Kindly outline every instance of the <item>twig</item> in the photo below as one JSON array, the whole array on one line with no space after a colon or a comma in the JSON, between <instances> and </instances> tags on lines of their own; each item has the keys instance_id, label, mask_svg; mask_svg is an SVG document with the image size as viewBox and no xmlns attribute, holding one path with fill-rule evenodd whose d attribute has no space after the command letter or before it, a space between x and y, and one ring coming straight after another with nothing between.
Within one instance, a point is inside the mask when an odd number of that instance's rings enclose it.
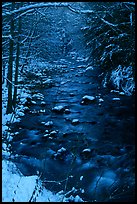
<instances>
[{"instance_id":1,"label":"twig","mask_svg":"<svg viewBox=\"0 0 137 204\"><path fill-rule=\"evenodd\" d=\"M16 85L12 83L9 79L4 76L2 77L4 78L11 84L16 87L20 86L18 85Z\"/></svg>"},{"instance_id":2,"label":"twig","mask_svg":"<svg viewBox=\"0 0 137 204\"><path fill-rule=\"evenodd\" d=\"M96 183L95 189L94 192L95 192L94 196L96 197L96 193L99 182L102 177L103 173L103 171L102 171L99 178L98 179Z\"/></svg>"}]
</instances>

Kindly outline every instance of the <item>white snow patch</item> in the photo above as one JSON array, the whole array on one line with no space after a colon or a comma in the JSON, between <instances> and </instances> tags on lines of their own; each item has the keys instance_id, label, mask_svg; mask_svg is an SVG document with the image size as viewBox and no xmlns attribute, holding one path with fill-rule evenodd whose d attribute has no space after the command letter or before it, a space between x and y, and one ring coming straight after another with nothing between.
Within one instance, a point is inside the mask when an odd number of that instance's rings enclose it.
<instances>
[{"instance_id":1,"label":"white snow patch","mask_svg":"<svg viewBox=\"0 0 137 204\"><path fill-rule=\"evenodd\" d=\"M45 123L45 126L52 126L53 124L53 122L51 121L47 121L49 122Z\"/></svg>"},{"instance_id":2,"label":"white snow patch","mask_svg":"<svg viewBox=\"0 0 137 204\"><path fill-rule=\"evenodd\" d=\"M82 181L83 177L82 175L80 178L80 181Z\"/></svg>"},{"instance_id":3,"label":"white snow patch","mask_svg":"<svg viewBox=\"0 0 137 204\"><path fill-rule=\"evenodd\" d=\"M99 98L99 102L103 102L104 100L101 98Z\"/></svg>"},{"instance_id":4,"label":"white snow patch","mask_svg":"<svg viewBox=\"0 0 137 204\"><path fill-rule=\"evenodd\" d=\"M18 115L20 117L24 116L25 114L23 112L19 112Z\"/></svg>"},{"instance_id":5,"label":"white snow patch","mask_svg":"<svg viewBox=\"0 0 137 204\"><path fill-rule=\"evenodd\" d=\"M95 100L95 97L93 96L86 95L81 99L85 100L86 99L91 101Z\"/></svg>"},{"instance_id":6,"label":"white snow patch","mask_svg":"<svg viewBox=\"0 0 137 204\"><path fill-rule=\"evenodd\" d=\"M60 105L61 106L55 106L52 110L56 111L60 111L64 109L64 107Z\"/></svg>"},{"instance_id":7,"label":"white snow patch","mask_svg":"<svg viewBox=\"0 0 137 204\"><path fill-rule=\"evenodd\" d=\"M67 150L63 147L56 152L60 153L65 152Z\"/></svg>"},{"instance_id":8,"label":"white snow patch","mask_svg":"<svg viewBox=\"0 0 137 204\"><path fill-rule=\"evenodd\" d=\"M41 103L41 105L45 105L46 104L43 100Z\"/></svg>"},{"instance_id":9,"label":"white snow patch","mask_svg":"<svg viewBox=\"0 0 137 204\"><path fill-rule=\"evenodd\" d=\"M119 95L125 95L125 93L123 92L119 92Z\"/></svg>"},{"instance_id":10,"label":"white snow patch","mask_svg":"<svg viewBox=\"0 0 137 204\"><path fill-rule=\"evenodd\" d=\"M89 149L85 149L81 152L91 152L91 150Z\"/></svg>"},{"instance_id":11,"label":"white snow patch","mask_svg":"<svg viewBox=\"0 0 137 204\"><path fill-rule=\"evenodd\" d=\"M113 101L119 101L121 99L119 98L112 98Z\"/></svg>"},{"instance_id":12,"label":"white snow patch","mask_svg":"<svg viewBox=\"0 0 137 204\"><path fill-rule=\"evenodd\" d=\"M79 122L79 120L77 119L73 119L72 122L72 124L78 124Z\"/></svg>"},{"instance_id":13,"label":"white snow patch","mask_svg":"<svg viewBox=\"0 0 137 204\"><path fill-rule=\"evenodd\" d=\"M31 101L32 104L36 104L36 101Z\"/></svg>"},{"instance_id":14,"label":"white snow patch","mask_svg":"<svg viewBox=\"0 0 137 204\"><path fill-rule=\"evenodd\" d=\"M91 70L95 69L91 66L87 67L85 71Z\"/></svg>"}]
</instances>

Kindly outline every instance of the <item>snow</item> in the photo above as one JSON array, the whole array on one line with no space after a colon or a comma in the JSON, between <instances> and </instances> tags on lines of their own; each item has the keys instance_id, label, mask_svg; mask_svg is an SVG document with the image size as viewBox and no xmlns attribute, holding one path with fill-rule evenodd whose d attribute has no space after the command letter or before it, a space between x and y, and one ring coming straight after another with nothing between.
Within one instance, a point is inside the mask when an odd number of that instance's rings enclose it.
<instances>
[{"instance_id":1,"label":"snow","mask_svg":"<svg viewBox=\"0 0 137 204\"><path fill-rule=\"evenodd\" d=\"M39 93L35 94L32 96L34 97L43 99L44 98L43 94Z\"/></svg>"},{"instance_id":2,"label":"snow","mask_svg":"<svg viewBox=\"0 0 137 204\"><path fill-rule=\"evenodd\" d=\"M85 149L81 152L91 152L91 150L89 149Z\"/></svg>"},{"instance_id":3,"label":"snow","mask_svg":"<svg viewBox=\"0 0 137 204\"><path fill-rule=\"evenodd\" d=\"M81 99L85 100L86 99L91 101L95 100L95 97L93 96L86 95Z\"/></svg>"},{"instance_id":4,"label":"snow","mask_svg":"<svg viewBox=\"0 0 137 204\"><path fill-rule=\"evenodd\" d=\"M91 29L90 28L92 27L90 26L84 26L86 27L82 27L81 30Z\"/></svg>"},{"instance_id":5,"label":"snow","mask_svg":"<svg viewBox=\"0 0 137 204\"><path fill-rule=\"evenodd\" d=\"M20 117L24 116L25 114L23 112L19 112L18 115Z\"/></svg>"},{"instance_id":6,"label":"snow","mask_svg":"<svg viewBox=\"0 0 137 204\"><path fill-rule=\"evenodd\" d=\"M83 201L80 197L79 195L76 195L74 199L74 202L83 202Z\"/></svg>"},{"instance_id":7,"label":"snow","mask_svg":"<svg viewBox=\"0 0 137 204\"><path fill-rule=\"evenodd\" d=\"M52 192L42 187L42 183L40 181L38 176L23 176L19 171L14 163L4 160L2 162L2 202L35 202L33 201L40 202L61 202L62 198L62 195L52 193Z\"/></svg>"},{"instance_id":8,"label":"snow","mask_svg":"<svg viewBox=\"0 0 137 204\"><path fill-rule=\"evenodd\" d=\"M121 88L122 90L125 94L131 96L135 88L135 83L132 75L133 71L133 67L131 66L129 66L125 67L127 66L122 67L120 64L116 69L112 71L110 79L116 88L116 89L120 90Z\"/></svg>"},{"instance_id":9,"label":"snow","mask_svg":"<svg viewBox=\"0 0 137 204\"><path fill-rule=\"evenodd\" d=\"M25 202L29 201L30 198L33 192L35 186L36 180L36 176L30 177L27 180L26 177L23 177L18 173L16 168L14 164L10 162L2 161L2 181L2 190L3 202L13 202L13 198L14 200L14 202L19 202L23 201ZM12 170L14 172L11 172L11 168Z\"/></svg>"},{"instance_id":10,"label":"snow","mask_svg":"<svg viewBox=\"0 0 137 204\"><path fill-rule=\"evenodd\" d=\"M53 122L51 121L47 121L49 122L45 123L45 126L52 126L53 124Z\"/></svg>"},{"instance_id":11,"label":"snow","mask_svg":"<svg viewBox=\"0 0 137 204\"><path fill-rule=\"evenodd\" d=\"M123 92L119 92L119 95L125 95L125 93Z\"/></svg>"},{"instance_id":12,"label":"snow","mask_svg":"<svg viewBox=\"0 0 137 204\"><path fill-rule=\"evenodd\" d=\"M63 147L56 152L60 153L65 152L67 150Z\"/></svg>"},{"instance_id":13,"label":"snow","mask_svg":"<svg viewBox=\"0 0 137 204\"><path fill-rule=\"evenodd\" d=\"M46 104L43 100L41 103L41 105L45 105Z\"/></svg>"},{"instance_id":14,"label":"snow","mask_svg":"<svg viewBox=\"0 0 137 204\"><path fill-rule=\"evenodd\" d=\"M52 79L47 79L47 80L42 83L44 84L48 84L53 82Z\"/></svg>"},{"instance_id":15,"label":"snow","mask_svg":"<svg viewBox=\"0 0 137 204\"><path fill-rule=\"evenodd\" d=\"M101 97L99 100L99 102L103 102L104 101Z\"/></svg>"},{"instance_id":16,"label":"snow","mask_svg":"<svg viewBox=\"0 0 137 204\"><path fill-rule=\"evenodd\" d=\"M49 137L49 134L44 134L46 135L42 135L45 137Z\"/></svg>"},{"instance_id":17,"label":"snow","mask_svg":"<svg viewBox=\"0 0 137 204\"><path fill-rule=\"evenodd\" d=\"M75 125L79 123L79 120L77 119L73 119L72 122L73 125Z\"/></svg>"},{"instance_id":18,"label":"snow","mask_svg":"<svg viewBox=\"0 0 137 204\"><path fill-rule=\"evenodd\" d=\"M85 71L91 70L95 69L91 66L87 67Z\"/></svg>"},{"instance_id":19,"label":"snow","mask_svg":"<svg viewBox=\"0 0 137 204\"><path fill-rule=\"evenodd\" d=\"M60 105L61 106L56 106L51 110L55 111L59 111L64 110L64 107Z\"/></svg>"},{"instance_id":20,"label":"snow","mask_svg":"<svg viewBox=\"0 0 137 204\"><path fill-rule=\"evenodd\" d=\"M121 99L119 98L112 98L113 101L119 101Z\"/></svg>"},{"instance_id":21,"label":"snow","mask_svg":"<svg viewBox=\"0 0 137 204\"><path fill-rule=\"evenodd\" d=\"M80 181L82 181L83 177L82 175L80 178Z\"/></svg>"},{"instance_id":22,"label":"snow","mask_svg":"<svg viewBox=\"0 0 137 204\"><path fill-rule=\"evenodd\" d=\"M36 104L36 102L35 101L31 101L32 104Z\"/></svg>"}]
</instances>

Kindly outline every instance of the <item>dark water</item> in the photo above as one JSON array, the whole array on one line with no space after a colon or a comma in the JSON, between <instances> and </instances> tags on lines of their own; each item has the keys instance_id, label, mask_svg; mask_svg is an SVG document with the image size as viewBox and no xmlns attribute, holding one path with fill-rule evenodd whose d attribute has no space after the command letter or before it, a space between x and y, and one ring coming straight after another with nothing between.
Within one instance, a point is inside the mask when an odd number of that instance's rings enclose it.
<instances>
[{"instance_id":1,"label":"dark water","mask_svg":"<svg viewBox=\"0 0 137 204\"><path fill-rule=\"evenodd\" d=\"M36 102L36 105L31 105L28 113L23 116L21 121L12 125L12 132L19 131L18 135L14 136L11 146L12 154L17 155L14 160L21 172L25 175L33 175L40 174L43 181L43 185L47 188L56 192L63 190L69 191L74 186L77 190L77 194L81 196L86 201L121 201L130 201L134 200L134 139L135 132L134 111L134 98L131 96L119 95L101 87L98 80L99 71L95 66L93 70L85 71L87 65L83 58L75 58L69 57L57 63L60 67L54 70L55 64L53 64L53 70L47 74L54 80L53 84L47 87L38 89L36 86L32 91L32 97L36 91L43 94L45 105L41 105L41 101L37 99L33 98ZM96 96L95 102L85 105L81 105L81 100L84 95ZM70 113L54 113L51 108L61 105L70 111ZM40 123L49 121L53 121L52 127L46 127ZM50 135L46 138L44 136L46 129L48 133L55 130L56 134ZM57 151L63 147L67 150L60 155L56 155ZM43 180L60 181L61 184L44 182ZM91 150L90 154L85 154L81 152L87 148ZM75 125L71 123L73 119L78 119L79 123ZM120 98L120 101L113 101L112 98ZM99 102L99 98L103 98L104 102ZM45 110L45 112L38 113L38 110ZM37 113L30 113L35 110ZM68 178L67 185L66 184L66 178ZM41 71L43 76L44 78L44 72Z\"/></svg>"}]
</instances>

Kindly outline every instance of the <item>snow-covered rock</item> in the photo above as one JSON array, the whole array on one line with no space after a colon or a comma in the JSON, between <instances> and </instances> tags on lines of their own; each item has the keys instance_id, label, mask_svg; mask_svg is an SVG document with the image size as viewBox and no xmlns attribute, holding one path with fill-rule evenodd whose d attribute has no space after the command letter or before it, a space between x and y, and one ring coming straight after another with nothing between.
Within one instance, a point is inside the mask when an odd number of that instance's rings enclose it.
<instances>
[{"instance_id":1,"label":"snow-covered rock","mask_svg":"<svg viewBox=\"0 0 137 204\"><path fill-rule=\"evenodd\" d=\"M79 120L77 119L73 119L71 123L74 125L75 125L79 124Z\"/></svg>"},{"instance_id":2,"label":"snow-covered rock","mask_svg":"<svg viewBox=\"0 0 137 204\"><path fill-rule=\"evenodd\" d=\"M53 130L55 131L51 131L50 134L51 137L56 137L57 133L57 131Z\"/></svg>"},{"instance_id":3,"label":"snow-covered rock","mask_svg":"<svg viewBox=\"0 0 137 204\"><path fill-rule=\"evenodd\" d=\"M71 113L70 109L65 109L64 113L65 111L65 114L67 114Z\"/></svg>"},{"instance_id":4,"label":"snow-covered rock","mask_svg":"<svg viewBox=\"0 0 137 204\"><path fill-rule=\"evenodd\" d=\"M85 105L86 103L86 105L95 101L96 98L93 96L85 95L82 99L81 104Z\"/></svg>"},{"instance_id":5,"label":"snow-covered rock","mask_svg":"<svg viewBox=\"0 0 137 204\"><path fill-rule=\"evenodd\" d=\"M45 125L45 122L42 121L41 124L44 125Z\"/></svg>"},{"instance_id":6,"label":"snow-covered rock","mask_svg":"<svg viewBox=\"0 0 137 204\"><path fill-rule=\"evenodd\" d=\"M61 148L56 152L59 153L66 152L66 148L63 147Z\"/></svg>"},{"instance_id":7,"label":"snow-covered rock","mask_svg":"<svg viewBox=\"0 0 137 204\"><path fill-rule=\"evenodd\" d=\"M91 152L91 149L87 148L88 149L85 149L81 152L83 153L87 152Z\"/></svg>"},{"instance_id":8,"label":"snow-covered rock","mask_svg":"<svg viewBox=\"0 0 137 204\"><path fill-rule=\"evenodd\" d=\"M119 95L125 95L125 93L123 92L119 92Z\"/></svg>"},{"instance_id":9,"label":"snow-covered rock","mask_svg":"<svg viewBox=\"0 0 137 204\"><path fill-rule=\"evenodd\" d=\"M50 135L51 134L44 134L43 136L44 138L48 138Z\"/></svg>"},{"instance_id":10,"label":"snow-covered rock","mask_svg":"<svg viewBox=\"0 0 137 204\"><path fill-rule=\"evenodd\" d=\"M64 200L67 202L84 202L82 199L82 197L81 199L79 195L74 196L72 195L70 196L66 199Z\"/></svg>"},{"instance_id":11,"label":"snow-covered rock","mask_svg":"<svg viewBox=\"0 0 137 204\"><path fill-rule=\"evenodd\" d=\"M60 106L54 106L56 107L52 108L52 111L58 113L63 113L65 109L62 105L58 105Z\"/></svg>"},{"instance_id":12,"label":"snow-covered rock","mask_svg":"<svg viewBox=\"0 0 137 204\"><path fill-rule=\"evenodd\" d=\"M76 95L73 93L68 94L72 97Z\"/></svg>"},{"instance_id":13,"label":"snow-covered rock","mask_svg":"<svg viewBox=\"0 0 137 204\"><path fill-rule=\"evenodd\" d=\"M81 99L85 100L89 100L91 101L95 100L95 97L94 96L90 96L86 95Z\"/></svg>"},{"instance_id":14,"label":"snow-covered rock","mask_svg":"<svg viewBox=\"0 0 137 204\"><path fill-rule=\"evenodd\" d=\"M120 98L112 98L113 101L120 101Z\"/></svg>"},{"instance_id":15,"label":"snow-covered rock","mask_svg":"<svg viewBox=\"0 0 137 204\"><path fill-rule=\"evenodd\" d=\"M83 180L83 176L81 176L80 179L81 182Z\"/></svg>"},{"instance_id":16,"label":"snow-covered rock","mask_svg":"<svg viewBox=\"0 0 137 204\"><path fill-rule=\"evenodd\" d=\"M31 103L35 105L36 103L36 101L31 101Z\"/></svg>"},{"instance_id":17,"label":"snow-covered rock","mask_svg":"<svg viewBox=\"0 0 137 204\"><path fill-rule=\"evenodd\" d=\"M91 149L87 148L88 149L84 149L81 153L81 155L83 159L87 159L91 157L96 155L96 150L95 149Z\"/></svg>"},{"instance_id":18,"label":"snow-covered rock","mask_svg":"<svg viewBox=\"0 0 137 204\"><path fill-rule=\"evenodd\" d=\"M45 105L46 104L43 100L41 103L41 105Z\"/></svg>"},{"instance_id":19,"label":"snow-covered rock","mask_svg":"<svg viewBox=\"0 0 137 204\"><path fill-rule=\"evenodd\" d=\"M48 127L52 127L53 126L53 122L51 121L47 121L49 122L45 123L45 126Z\"/></svg>"},{"instance_id":20,"label":"snow-covered rock","mask_svg":"<svg viewBox=\"0 0 137 204\"><path fill-rule=\"evenodd\" d=\"M54 158L56 159L63 160L66 158L66 154L67 152L66 148L63 147L61 148L58 150L57 149L57 153L54 154Z\"/></svg>"},{"instance_id":21,"label":"snow-covered rock","mask_svg":"<svg viewBox=\"0 0 137 204\"><path fill-rule=\"evenodd\" d=\"M104 100L101 98L99 98L99 102L103 102Z\"/></svg>"}]
</instances>

